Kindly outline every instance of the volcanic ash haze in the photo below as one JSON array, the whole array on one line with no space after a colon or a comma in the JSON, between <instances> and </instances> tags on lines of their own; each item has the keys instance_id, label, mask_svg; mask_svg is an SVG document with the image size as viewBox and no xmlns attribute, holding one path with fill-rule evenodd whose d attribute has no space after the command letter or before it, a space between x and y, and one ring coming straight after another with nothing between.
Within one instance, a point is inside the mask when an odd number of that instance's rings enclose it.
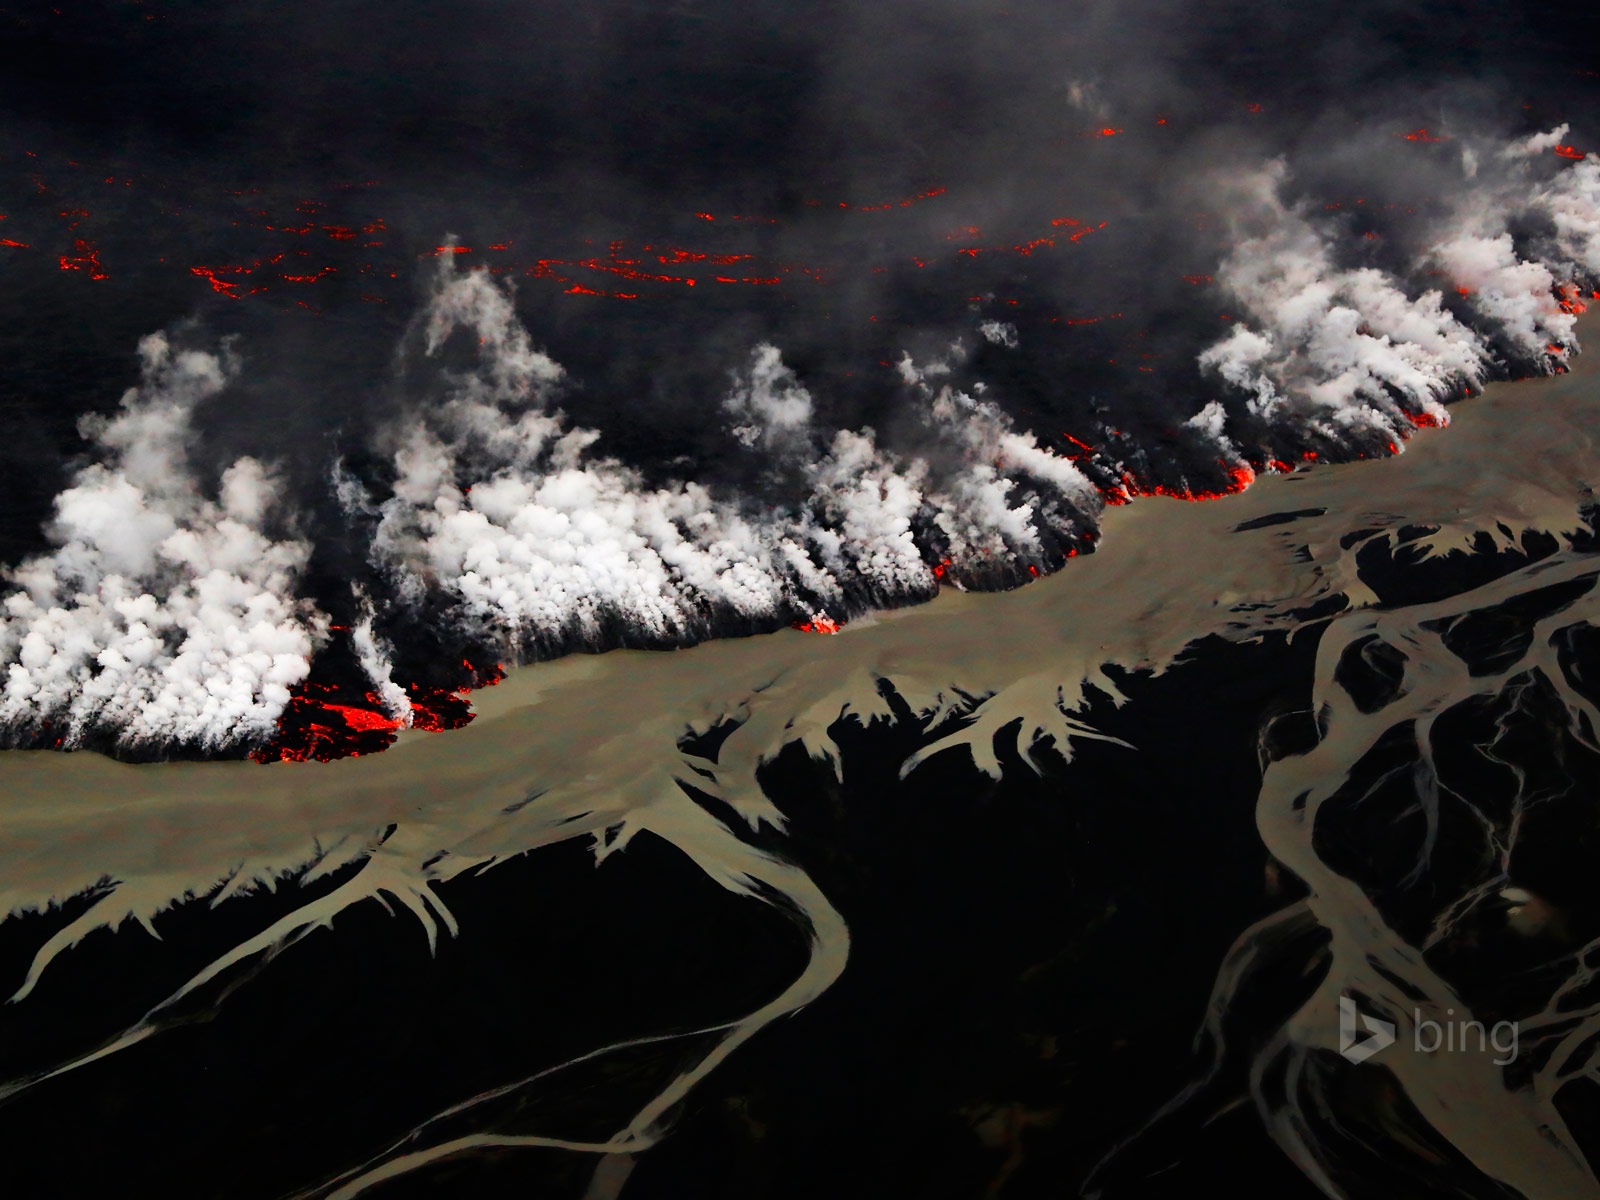
<instances>
[{"instance_id":1,"label":"volcanic ash haze","mask_svg":"<svg viewBox=\"0 0 1600 1200\"><path fill-rule=\"evenodd\" d=\"M507 664L617 646L671 646L804 624L823 628L958 587L1004 589L1053 572L1094 545L1102 506L1146 494L1213 497L1300 462L1390 454L1488 379L1561 371L1578 348L1573 322L1600 285L1600 168L1587 10L1547 9L1531 23L1484 4L1426 16L1389 2L1313 11L1256 4L1022 4L584 6L219 11L183 4L97 25L12 15L1 87L16 196L2 208L18 338L5 561L0 728L9 745L91 747L137 757L255 753L265 759L371 751L408 721L439 728L469 719L460 695ZM88 380L63 368L98 355L144 350Z\"/></svg>"},{"instance_id":2,"label":"volcanic ash haze","mask_svg":"<svg viewBox=\"0 0 1600 1200\"><path fill-rule=\"evenodd\" d=\"M1000 587L1055 570L1094 541L1101 506L1150 491L1193 497L1234 490L1291 460L1396 452L1412 429L1446 423L1444 402L1510 370L1562 371L1578 346L1573 326L1600 277L1600 158L1544 161L1560 130L1460 156L1460 194L1433 222L1437 237L1403 274L1348 262L1337 241L1340 225L1293 196L1293 175L1282 157L1214 185L1227 202L1233 245L1213 269L1237 314L1188 364L1209 399L1186 401L1177 441L1212 462L1221 487L1200 487L1176 466L1155 470L1160 444L1117 429L1091 444L1025 428L1014 390L987 383L983 346L1005 355L1021 346L1015 325L981 320L926 360L901 349L885 386L886 426L833 427L813 389L772 342L758 342L731 367L707 419L722 445L689 476L661 475L605 452L606 436L565 412L584 391L528 331L512 283L438 255L421 312L401 338L390 419L370 427L364 477L341 456L311 483L322 495L286 494L282 469L248 454L205 469L189 448L209 408L223 413L244 353L233 340L209 349L182 346L192 328L143 341L143 381L112 416L83 419L90 455L55 501L49 549L13 570L0 647L8 666L1 717L14 740L56 745L111 744L146 753L187 746L210 750L267 742L318 649L332 645L358 666L369 703L392 725L410 717L393 653L414 679L420 650L449 643L509 662L616 645L674 645L928 599L944 583ZM355 563L356 576L308 582L308 559L316 551Z\"/></svg>"}]
</instances>

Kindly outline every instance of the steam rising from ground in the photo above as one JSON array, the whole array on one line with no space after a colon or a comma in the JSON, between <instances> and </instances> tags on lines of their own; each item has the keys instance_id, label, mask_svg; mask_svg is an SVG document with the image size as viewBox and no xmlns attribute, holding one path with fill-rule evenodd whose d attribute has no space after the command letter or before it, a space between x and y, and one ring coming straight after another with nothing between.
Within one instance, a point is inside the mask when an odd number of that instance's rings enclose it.
<instances>
[{"instance_id":1,"label":"steam rising from ground","mask_svg":"<svg viewBox=\"0 0 1600 1200\"><path fill-rule=\"evenodd\" d=\"M451 620L520 659L617 642L676 643L824 611L840 617L929 597L940 580L991 583L1054 570L1093 529L1103 499L1082 468L1015 425L979 378L957 383L974 343L958 341L923 363L901 356L902 410L888 444L871 428L827 430L811 392L772 343L756 345L719 404L738 478L755 481L746 491L689 480L650 485L641 472L598 451L599 434L571 423L559 409L565 377L519 321L511 291L482 272L461 273L445 255L422 327L420 372L458 339L473 365L442 372L442 400L412 413L399 437L392 497L383 503L374 552L408 604L443 595ZM1241 446L1314 444L1346 453L1400 443L1417 426L1447 423L1444 403L1509 370L1556 371L1574 350L1578 287L1600 275L1600 163L1591 158L1554 176L1526 159L1546 146L1530 142L1492 153L1496 172L1459 198L1405 278L1375 266L1346 266L1334 226L1285 196L1293 180L1281 160L1219 187L1236 235L1217 280L1243 311L1229 335L1201 351L1197 365L1225 387L1187 426L1220 453L1223 468L1263 465ZM985 319L975 333L1002 350L1020 345L1015 325ZM1538 217L1542 234L1515 245L1510 225Z\"/></svg>"},{"instance_id":2,"label":"steam rising from ground","mask_svg":"<svg viewBox=\"0 0 1600 1200\"><path fill-rule=\"evenodd\" d=\"M1258 330L1242 320L1224 340L1203 351L1199 364L1248 396L1247 411L1263 421L1303 422L1336 443L1347 442L1352 430L1371 429L1393 438L1407 427L1404 405L1441 423L1445 418L1441 400L1487 373L1487 355L1479 336L1442 309L1438 290L1409 298L1396 280L1376 268L1339 269L1326 234L1310 222L1303 211L1285 205L1280 193L1287 169L1279 161L1243 183L1236 212L1243 236L1222 263L1220 280L1265 328Z\"/></svg>"},{"instance_id":3,"label":"steam rising from ground","mask_svg":"<svg viewBox=\"0 0 1600 1200\"><path fill-rule=\"evenodd\" d=\"M1525 156L1567 135L1564 128L1500 152L1505 174L1461 195L1440 236L1410 268L1444 281L1420 290L1377 266L1339 266L1338 223L1314 220L1306 202L1285 202L1288 169L1280 159L1227 185L1236 241L1220 266L1218 279L1250 314L1228 336L1201 352L1199 363L1244 397L1246 413L1260 423L1295 426L1341 446L1364 433L1388 442L1399 439L1417 424L1443 424L1449 419L1442 404L1508 367L1548 371L1576 349L1574 304L1561 302L1561 285L1573 289L1600 276L1600 160L1592 156L1548 182L1529 183ZM1548 225L1545 237L1519 251L1508 226L1532 216ZM1200 424L1226 447L1215 412ZM1457 312L1445 307L1446 294L1461 297Z\"/></svg>"},{"instance_id":4,"label":"steam rising from ground","mask_svg":"<svg viewBox=\"0 0 1600 1200\"><path fill-rule=\"evenodd\" d=\"M645 641L699 640L730 620L789 620L819 610L859 612L862 596L883 605L931 596L941 555L959 575L982 571L986 562L1043 561L1042 531L1066 537L1101 505L1083 472L1016 429L1001 411L936 380L949 366L901 366L928 451L915 457L883 450L872 429L827 431L814 424L812 397L773 345L758 345L721 404L732 440L761 475L779 479L790 495L766 507L688 480L651 487L637 470L595 451L596 432L573 426L553 403L563 371L532 345L506 290L483 272L460 273L446 257L424 324L423 354L436 357L451 337L465 333L477 349L473 370L445 375L446 398L422 412L395 452L393 497L382 504L374 553L399 576L399 594L418 602L432 585L451 597L460 619L494 638L510 656L575 645L597 647L618 627Z\"/></svg>"},{"instance_id":5,"label":"steam rising from ground","mask_svg":"<svg viewBox=\"0 0 1600 1200\"><path fill-rule=\"evenodd\" d=\"M1447 423L1446 403L1498 376L1561 371L1577 348L1574 323L1600 276L1600 159L1554 159L1566 129L1508 144L1467 137L1432 165L1458 188L1409 227L1407 250L1366 253L1337 205L1315 207L1282 159L1205 183L1231 230L1208 300L1231 308L1229 332L1201 343L1186 372L1203 402L1167 427L1124 430L1114 401L1099 446L1062 438L991 365L1028 352L1040 336L974 310L956 338L900 351L874 423L839 424L822 415L837 409L772 341L754 341L701 408L707 450L680 469L644 468L608 451L604 436L565 412L585 394L519 315L513 286L442 251L423 307L401 345L397 412L365 433L369 478L329 471L319 495L290 495L255 457L242 456L211 477L192 466L184 443L201 430L195 412L239 385L231 351L177 350L164 334L143 343L144 379L113 418L84 424L91 458L57 499L51 551L11 571L0 650L6 673L0 724L14 743L229 750L266 741L325 636L320 610L356 611L349 647L391 718L408 718L396 665L417 625L518 662L616 645L673 646L827 616L833 621L933 597L942 584L1005 588L1057 569L1092 540L1105 497L1158 487L1204 493L1183 465L1239 484L1310 447L1326 458L1397 452L1413 428ZM305 584L313 526L322 548L369 565L350 595L333 596ZM317 526L309 512L333 506L333 490L345 518ZM1047 383L1070 395L1071 375Z\"/></svg>"},{"instance_id":6,"label":"steam rising from ground","mask_svg":"<svg viewBox=\"0 0 1600 1200\"><path fill-rule=\"evenodd\" d=\"M543 847L582 838L602 861L644 833L666 840L723 889L771 903L805 933L812 957L790 986L745 1016L643 1040L694 1046L604 1138L582 1143L511 1123L501 1102L562 1092L568 1067L628 1049L615 1045L471 1097L305 1194L344 1197L455 1153L536 1145L617 1162L667 1135L675 1105L751 1035L823 994L845 967L851 934L827 895L781 851L784 820L756 773L789 745L840 771L839 723L911 723L921 743L903 770L945 754L992 776L1095 737L1091 700L1120 700L1109 664L1159 673L1202 637L1320 636L1314 748L1264 759L1257 814L1264 841L1310 895L1244 935L1220 973L1202 1045L1215 1059L1166 1115L1214 1098L1224 1067L1241 1065L1263 1125L1329 1195L1359 1194L1359 1151L1469 1164L1468 1195L1575 1198L1600 1188L1557 1104L1562 1087L1595 1076L1597 943L1569 945L1506 998L1471 992L1482 936L1539 904L1516 851L1544 812L1588 813L1583 794L1536 787L1502 735L1533 717L1590 777L1600 713L1574 651L1600 622L1592 501L1600 410L1576 317L1600 286L1600 158L1572 149L1590 130L1488 135L1517 76L1549 86L1549 105L1586 102L1548 81L1568 18L1518 23L1490 4L1414 31L1415 5L1311 6L1086 4L1072 23L1053 5L826 5L809 15L689 2L640 17L636 5L481 7L298 20L188 6L108 21L80 46L47 18L8 13L4 108L27 147L22 201L6 200L4 247L104 296L143 258L218 253L169 268L220 308L288 294L392 303L370 262L295 268L306 238L390 241L395 280L448 223L522 270L522 291L443 252L384 395L311 397L351 452L337 471L275 397L276 449L206 457L274 365L177 325L140 343L140 381L107 418L89 418L39 551L6 570L0 593L0 740L9 745L230 753L263 742L329 647L347 649L393 722L408 723L408 631L476 641L530 666L475 699L478 721L446 735L407 730L386 754L331 763L127 765L95 753L0 752L0 918L78 899L83 910L38 949L11 1012L28 1014L38 982L91 933L283 883L349 877L227 948L107 1043L86 1029L56 1063L0 1084L5 1101L208 1012L354 906L396 899L435 943L456 929L436 885ZM1402 1026L1412 1012L1521 1020L1530 1042L1514 1073L1462 1054L1387 1059L1391 1116L1355 1123L1334 1036L1341 993ZM1402 546L1419 558L1518 550L1533 530L1557 548L1473 589L1424 603L1384 602L1363 556ZM1259 1046L1224 1038L1235 1000L1291 933L1326 935L1306 1001ZM270 178L288 189L376 177L392 210L348 223L290 199L288 220L243 193ZM1316 828L1350 810L1393 819L1373 846L1410 838L1393 878L1330 862ZM1485 802L1440 765L1448 722L1484 712L1505 795ZM1459 653L1462 627L1533 598L1546 608L1484 659ZM120 195L127 243L98 257L69 188ZM727 259L729 314L675 272L716 252ZM1347 663L1399 656L1398 683L1377 702L1351 688ZM578 245L708 237L628 267ZM1212 506L1148 499L1102 512L1130 492L1206 493L1230 478L1251 492ZM1412 759L1378 786L1367 775L1374 747L1400 741ZM853 619L840 637L811 638L782 627L820 612ZM646 446L675 420L696 426L682 462ZM1414 142L1390 113L1465 112ZM204 215L165 212L227 179L241 188ZM1405 458L1283 474L1299 457L1372 458L1406 449ZM398 86L391 66L429 45L418 86ZM192 179L159 178L163 145L196 164ZM711 728L729 732L712 761L683 748ZM1447 862L1438 830L1452 821L1472 851ZM1490 382L1571 368L1571 377L1528 389ZM604 404L638 404L639 431L605 420ZM43 212L62 256L20 229ZM1480 92L1464 83L1500 56L1509 64ZM340 145L350 111L364 114L360 144ZM844 369L878 365L874 396ZM1447 436L1406 437L1460 414Z\"/></svg>"},{"instance_id":7,"label":"steam rising from ground","mask_svg":"<svg viewBox=\"0 0 1600 1200\"><path fill-rule=\"evenodd\" d=\"M92 457L57 499L49 535L56 549L11 571L0 631L0 660L8 667L0 702L0 727L30 735L48 728L60 745L77 746L88 734L110 729L123 744L196 745L212 749L269 735L295 684L306 676L322 624L307 603L296 598L297 582L310 550L306 542L270 533L279 494L272 472L251 457L240 458L224 471L213 492L188 462L194 409L222 391L234 366L230 355L180 349L158 333L140 343L143 383L123 396L119 412L107 418L87 418L80 424Z\"/></svg>"}]
</instances>

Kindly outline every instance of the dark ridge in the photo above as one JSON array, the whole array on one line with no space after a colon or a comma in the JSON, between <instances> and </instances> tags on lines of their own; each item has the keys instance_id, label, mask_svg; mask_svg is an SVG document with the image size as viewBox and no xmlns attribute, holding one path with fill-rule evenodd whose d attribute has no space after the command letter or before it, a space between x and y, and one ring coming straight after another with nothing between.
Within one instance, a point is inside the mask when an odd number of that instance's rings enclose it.
<instances>
[{"instance_id":1,"label":"dark ridge","mask_svg":"<svg viewBox=\"0 0 1600 1200\"><path fill-rule=\"evenodd\" d=\"M1234 525L1234 532L1243 532L1285 524L1304 518L1325 515L1328 509L1320 507L1315 507L1286 512L1270 514Z\"/></svg>"}]
</instances>

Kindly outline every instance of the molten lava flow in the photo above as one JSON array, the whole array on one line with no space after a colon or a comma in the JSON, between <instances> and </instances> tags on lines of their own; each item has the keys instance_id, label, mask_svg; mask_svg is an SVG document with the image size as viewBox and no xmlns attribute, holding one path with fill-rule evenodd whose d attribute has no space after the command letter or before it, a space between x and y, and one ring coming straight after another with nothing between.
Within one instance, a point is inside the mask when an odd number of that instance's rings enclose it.
<instances>
[{"instance_id":1,"label":"molten lava flow","mask_svg":"<svg viewBox=\"0 0 1600 1200\"><path fill-rule=\"evenodd\" d=\"M1573 315L1585 313L1589 307L1582 295L1582 290L1576 283L1559 284L1556 289L1557 303L1562 312Z\"/></svg>"},{"instance_id":2,"label":"molten lava flow","mask_svg":"<svg viewBox=\"0 0 1600 1200\"><path fill-rule=\"evenodd\" d=\"M938 187L910 197L877 205L857 206L854 211L868 212L873 211L883 211L895 208L904 208L925 200L931 199L944 194L948 190L943 187Z\"/></svg>"},{"instance_id":3,"label":"molten lava flow","mask_svg":"<svg viewBox=\"0 0 1600 1200\"><path fill-rule=\"evenodd\" d=\"M824 612L819 612L812 615L811 620L794 622L791 627L802 632L824 634L835 634L840 632L843 623L833 619Z\"/></svg>"},{"instance_id":4,"label":"molten lava flow","mask_svg":"<svg viewBox=\"0 0 1600 1200\"><path fill-rule=\"evenodd\" d=\"M381 713L367 709L332 703L327 703L323 706L326 711L339 714L352 729L361 732L376 730L389 731L399 728L399 722ZM368 693L369 699L377 699L373 694Z\"/></svg>"},{"instance_id":5,"label":"molten lava flow","mask_svg":"<svg viewBox=\"0 0 1600 1200\"><path fill-rule=\"evenodd\" d=\"M1430 143L1438 143L1448 140L1445 136L1431 134L1426 127L1403 133L1395 135L1411 142Z\"/></svg>"},{"instance_id":6,"label":"molten lava flow","mask_svg":"<svg viewBox=\"0 0 1600 1200\"><path fill-rule=\"evenodd\" d=\"M334 684L308 681L295 688L272 742L249 755L257 763L321 761L379 753L394 743L396 733L405 723L383 712L380 698L375 692L353 693ZM453 689L412 684L405 688L410 705L410 728L428 731L455 730L469 724L475 717L467 697L473 689L494 686L506 676L502 664L480 670L464 659L462 665L471 681Z\"/></svg>"},{"instance_id":7,"label":"molten lava flow","mask_svg":"<svg viewBox=\"0 0 1600 1200\"><path fill-rule=\"evenodd\" d=\"M411 707L411 724L414 729L437 732L459 729L472 722L476 717L467 698L473 689L493 686L506 678L503 665L497 663L494 667L480 670L464 659L462 665L472 680L455 688L431 687L411 683L405 688Z\"/></svg>"},{"instance_id":8,"label":"molten lava flow","mask_svg":"<svg viewBox=\"0 0 1600 1200\"><path fill-rule=\"evenodd\" d=\"M206 280L216 293L232 299L239 298L238 291L239 283L219 278L219 274L249 274L255 268L238 266L228 267L189 267L191 274Z\"/></svg>"},{"instance_id":9,"label":"molten lava flow","mask_svg":"<svg viewBox=\"0 0 1600 1200\"><path fill-rule=\"evenodd\" d=\"M1215 491L1185 487L1180 489L1170 488L1160 484L1141 484L1130 473L1124 472L1121 483L1102 491L1108 505L1120 505L1128 503L1136 497L1157 495L1190 502L1194 502L1217 499L1243 491L1255 481L1257 474L1255 468L1244 462L1231 464L1218 460L1225 470L1228 483L1223 489ZM1269 465L1275 468L1288 466L1275 460Z\"/></svg>"},{"instance_id":10,"label":"molten lava flow","mask_svg":"<svg viewBox=\"0 0 1600 1200\"><path fill-rule=\"evenodd\" d=\"M250 757L257 763L319 761L324 762L378 752L390 746L400 723L380 712L378 695L369 691L362 697L370 707L340 702L331 697L343 695L335 685L307 682L297 687L278 723L277 733L271 743L251 753Z\"/></svg>"},{"instance_id":11,"label":"molten lava flow","mask_svg":"<svg viewBox=\"0 0 1600 1200\"><path fill-rule=\"evenodd\" d=\"M312 274L280 274L280 278L286 282L297 283L314 283L328 274L336 273L337 269L331 266L325 266Z\"/></svg>"},{"instance_id":12,"label":"molten lava flow","mask_svg":"<svg viewBox=\"0 0 1600 1200\"><path fill-rule=\"evenodd\" d=\"M725 254L717 255L678 248L673 248L664 253L658 253L654 256L664 265L676 265L688 262L708 262L715 265L731 265L740 261L755 258L753 254ZM620 258L622 244L618 242L612 244L612 258L618 262L635 263L639 260L624 260ZM646 245L645 250L650 251L650 247Z\"/></svg>"},{"instance_id":13,"label":"molten lava flow","mask_svg":"<svg viewBox=\"0 0 1600 1200\"><path fill-rule=\"evenodd\" d=\"M1585 156L1584 152L1580 151L1575 147L1571 145L1557 145L1553 148L1553 152L1560 157L1572 160L1582 160Z\"/></svg>"},{"instance_id":14,"label":"molten lava flow","mask_svg":"<svg viewBox=\"0 0 1600 1200\"><path fill-rule=\"evenodd\" d=\"M1031 256L1034 251L1042 247L1056 247L1056 238L1049 236L1040 236L1029 241L1008 246L965 246L957 249L957 255L976 258L984 254L1014 254L1025 257ZM1078 226L1077 231L1068 236L1069 241L1075 243L1090 234L1105 228L1109 222L1103 221L1092 227L1070 218L1059 218L1051 222L1053 226ZM946 240L953 240L964 233L975 234L979 232L978 227L968 227L964 230L946 235Z\"/></svg>"},{"instance_id":15,"label":"molten lava flow","mask_svg":"<svg viewBox=\"0 0 1600 1200\"><path fill-rule=\"evenodd\" d=\"M108 278L98 258L98 251L92 242L82 239L76 239L74 243L74 252L72 256L65 255L59 256L60 270L79 270L87 272L92 280L103 280Z\"/></svg>"}]
</instances>

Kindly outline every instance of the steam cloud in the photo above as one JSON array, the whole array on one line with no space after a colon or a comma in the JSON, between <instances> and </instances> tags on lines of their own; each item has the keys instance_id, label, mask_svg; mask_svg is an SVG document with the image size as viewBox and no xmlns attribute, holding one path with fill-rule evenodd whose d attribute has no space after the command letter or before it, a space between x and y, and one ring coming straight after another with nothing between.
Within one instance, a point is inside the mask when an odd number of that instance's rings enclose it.
<instances>
[{"instance_id":1,"label":"steam cloud","mask_svg":"<svg viewBox=\"0 0 1600 1200\"><path fill-rule=\"evenodd\" d=\"M215 496L206 495L185 451L195 408L222 390L234 366L229 356L179 348L157 333L140 342L143 383L125 394L117 414L80 423L94 456L57 498L49 535L56 548L10 571L0 630L0 660L6 664L0 722L12 735L50 732L65 746L79 745L91 734L109 732L124 744L193 745L209 749L269 735L295 684L305 678L324 623L294 592L310 548L305 542L267 532L279 494L272 472L251 457L239 458L223 472Z\"/></svg>"},{"instance_id":2,"label":"steam cloud","mask_svg":"<svg viewBox=\"0 0 1600 1200\"><path fill-rule=\"evenodd\" d=\"M762 511L693 481L648 487L638 471L594 451L596 432L573 426L553 403L563 370L533 346L507 291L483 272L460 273L446 258L424 322L424 354L436 357L451 336L464 329L478 345L475 368L448 377L449 396L405 432L395 458L393 497L382 504L374 553L399 577L399 594L416 603L433 587L449 594L460 615L516 653L600 642L618 626L646 640L668 642L709 636L726 620L772 620L924 598L934 592L941 556L957 573L982 571L988 562L1040 559L1049 535L1066 536L1100 505L1093 487L1077 468L1016 429L1001 411L937 380L951 369L944 362L917 369L907 357L900 370L916 403L927 454L906 457L881 448L872 429L827 431L816 427L812 397L772 345L758 345L721 404L731 440L765 473L792 476L794 500Z\"/></svg>"},{"instance_id":3,"label":"steam cloud","mask_svg":"<svg viewBox=\"0 0 1600 1200\"><path fill-rule=\"evenodd\" d=\"M345 641L378 706L402 726L411 716L396 660L404 658L406 621L421 621L520 660L617 645L672 645L924 600L942 585L1006 587L1056 569L1093 536L1104 499L1175 447L1247 479L1288 449L1312 446L1333 457L1397 448L1416 426L1447 423L1446 402L1499 375L1558 370L1577 348L1573 321L1600 275L1600 158L1560 162L1567 127L1509 142L1465 136L1432 163L1447 196L1388 245L1358 238L1338 205L1318 206L1284 158L1212 177L1206 187L1228 226L1207 298L1230 309L1229 331L1189 342L1190 418L1168 422L1164 452L1148 419L1105 404L1100 445L1052 448L1051 413L1026 410L1010 370L1055 335L990 315L978 296L954 333L938 320L888 367L891 393L859 420L777 341L752 336L698 411L709 429L689 466L639 465L614 449L616 436L567 413L586 385L535 341L512 285L445 252L402 346L399 388L412 398L366 431L366 475L341 467L320 496L298 495L255 455L201 469L190 459L209 401L243 384L234 354L180 348L162 333L141 342L143 379L112 417L84 419L90 457L55 500L50 546L9 571L0 636L0 725L13 743L222 750L264 742L331 633L326 611L353 611ZM330 532L370 573L334 599L309 580L314 505L344 514ZM1070 397L1079 382L1069 372L1045 384Z\"/></svg>"},{"instance_id":4,"label":"steam cloud","mask_svg":"<svg viewBox=\"0 0 1600 1200\"><path fill-rule=\"evenodd\" d=\"M1405 280L1377 267L1340 267L1333 241L1335 230L1315 223L1304 204L1285 203L1286 166L1279 159L1232 186L1234 222L1239 239L1220 266L1218 281L1244 305L1249 318L1200 354L1199 364L1244 397L1246 412L1260 422L1287 424L1339 446L1359 446L1361 431L1395 442L1414 425L1447 423L1443 401L1514 365L1548 373L1578 348L1573 329L1580 306L1559 298L1600 274L1600 161L1592 155L1553 181L1529 186L1523 170L1467 195L1446 231L1412 266L1412 275L1443 276L1465 312L1449 311L1440 286L1409 290ZM1550 231L1536 248L1519 254L1509 224L1530 215L1542 217ZM1231 449L1223 433L1226 409L1212 402L1191 424ZM1563 127L1506 149L1502 158L1522 157L1550 147L1567 134Z\"/></svg>"}]
</instances>

